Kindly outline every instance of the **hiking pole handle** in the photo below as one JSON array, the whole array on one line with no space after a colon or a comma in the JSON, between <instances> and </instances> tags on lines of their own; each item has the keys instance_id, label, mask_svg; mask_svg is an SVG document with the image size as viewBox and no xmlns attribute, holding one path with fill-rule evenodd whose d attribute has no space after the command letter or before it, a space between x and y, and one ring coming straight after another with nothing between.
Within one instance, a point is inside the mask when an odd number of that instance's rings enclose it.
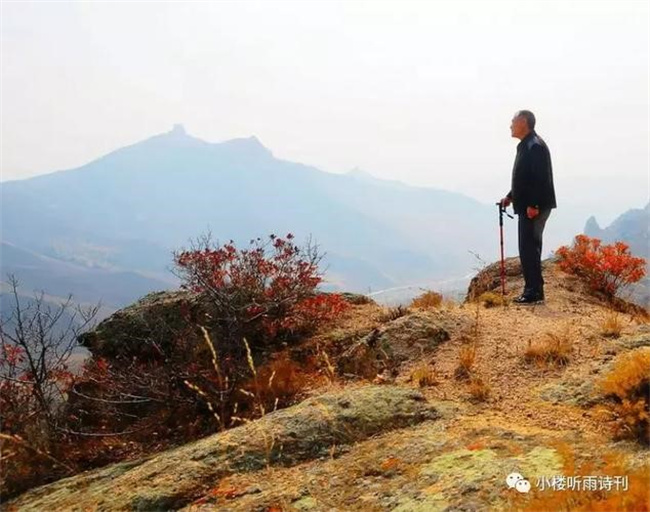
<instances>
[{"instance_id":1,"label":"hiking pole handle","mask_svg":"<svg viewBox=\"0 0 650 512\"><path fill-rule=\"evenodd\" d=\"M502 228L503 224L503 217L504 209L501 202L500 201L494 204L497 206L498 206L499 212L499 224Z\"/></svg>"},{"instance_id":2,"label":"hiking pole handle","mask_svg":"<svg viewBox=\"0 0 650 512\"><path fill-rule=\"evenodd\" d=\"M500 223L502 226L502 217L504 213L510 218L513 219L514 217L507 212L507 208L502 205L501 201L495 203L499 208Z\"/></svg>"}]
</instances>

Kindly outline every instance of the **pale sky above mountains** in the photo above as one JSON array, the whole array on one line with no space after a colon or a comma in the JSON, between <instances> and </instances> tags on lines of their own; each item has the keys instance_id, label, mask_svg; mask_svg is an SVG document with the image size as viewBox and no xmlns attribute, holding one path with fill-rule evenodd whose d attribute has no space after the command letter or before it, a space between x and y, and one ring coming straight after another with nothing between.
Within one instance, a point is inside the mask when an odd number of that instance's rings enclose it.
<instances>
[{"instance_id":1,"label":"pale sky above mountains","mask_svg":"<svg viewBox=\"0 0 650 512\"><path fill-rule=\"evenodd\" d=\"M380 178L461 192L485 202L497 200L508 188L516 142L508 132L513 112L526 107L538 115L538 133L548 142L553 158L558 205L597 216L603 226L628 208L645 206L649 192L649 9L646 1L370 1L341 2L247 2L2 2L2 49L1 180L6 181L79 166L113 150L170 129L174 123L182 123L191 135L213 142L256 135L277 157L313 165L329 172L346 172L357 166Z\"/></svg>"}]
</instances>

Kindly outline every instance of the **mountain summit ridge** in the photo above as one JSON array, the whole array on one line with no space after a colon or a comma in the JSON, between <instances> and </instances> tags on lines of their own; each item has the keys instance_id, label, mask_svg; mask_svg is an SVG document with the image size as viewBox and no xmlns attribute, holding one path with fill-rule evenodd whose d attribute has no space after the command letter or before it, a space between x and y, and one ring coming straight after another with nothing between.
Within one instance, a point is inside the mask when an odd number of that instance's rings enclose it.
<instances>
[{"instance_id":1,"label":"mountain summit ridge","mask_svg":"<svg viewBox=\"0 0 650 512\"><path fill-rule=\"evenodd\" d=\"M298 240L312 238L326 251L327 287L363 291L410 286L467 274L474 262L469 250L481 254L496 253L493 241L486 239L485 233L493 232L492 208L462 194L434 189L420 188L367 176L329 173L315 167L277 158L255 135L211 143L191 135L180 122L169 130L111 152L80 167L18 181L0 183L3 224L2 240L45 256L91 264L98 257L104 267L160 275L167 272L171 252L210 229L216 239L243 242L262 235L294 233ZM48 283L31 283L28 277L27 284L47 289ZM3 273L17 269L2 266Z\"/></svg>"}]
</instances>

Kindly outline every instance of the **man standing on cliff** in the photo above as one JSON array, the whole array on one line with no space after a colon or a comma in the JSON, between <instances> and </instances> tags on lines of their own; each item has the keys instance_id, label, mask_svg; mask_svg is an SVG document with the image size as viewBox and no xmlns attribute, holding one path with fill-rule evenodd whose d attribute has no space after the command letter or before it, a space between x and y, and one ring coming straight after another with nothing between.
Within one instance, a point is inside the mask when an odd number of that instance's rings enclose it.
<instances>
[{"instance_id":1,"label":"man standing on cliff","mask_svg":"<svg viewBox=\"0 0 650 512\"><path fill-rule=\"evenodd\" d=\"M531 304L544 301L544 283L541 264L543 230L552 209L557 207L553 182L551 159L549 150L545 142L535 131L535 116L531 111L520 110L513 117L510 128L512 137L520 139L518 146L512 173L511 189L501 201L501 206L506 207L512 203L515 212L518 216L518 231L519 253L525 284L523 292L514 302L520 304Z\"/></svg>"}]
</instances>

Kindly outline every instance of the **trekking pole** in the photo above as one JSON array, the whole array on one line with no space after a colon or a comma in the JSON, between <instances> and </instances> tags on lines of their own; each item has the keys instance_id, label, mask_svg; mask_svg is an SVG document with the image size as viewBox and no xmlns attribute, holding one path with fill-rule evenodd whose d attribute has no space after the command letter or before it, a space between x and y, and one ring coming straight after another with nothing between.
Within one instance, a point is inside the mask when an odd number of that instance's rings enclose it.
<instances>
[{"instance_id":1,"label":"trekking pole","mask_svg":"<svg viewBox=\"0 0 650 512\"><path fill-rule=\"evenodd\" d=\"M500 239L500 254L501 258L500 262L501 274L501 284L502 296L506 297L505 296L506 292L505 285L505 267L504 248L503 225L503 214L505 213L509 218L515 218L506 212L506 207L503 207L501 202L496 203L499 209L499 217Z\"/></svg>"}]
</instances>

